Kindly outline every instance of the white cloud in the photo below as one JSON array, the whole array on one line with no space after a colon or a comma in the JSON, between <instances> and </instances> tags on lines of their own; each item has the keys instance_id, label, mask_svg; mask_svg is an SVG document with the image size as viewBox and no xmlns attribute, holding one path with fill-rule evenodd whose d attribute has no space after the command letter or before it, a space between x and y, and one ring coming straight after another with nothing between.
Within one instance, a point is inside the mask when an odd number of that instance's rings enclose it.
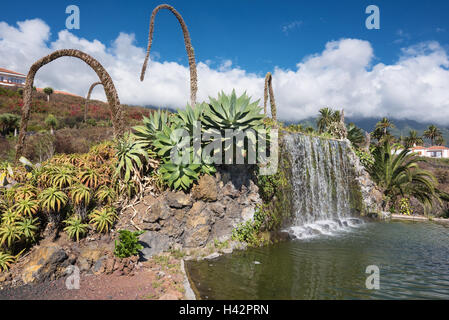
<instances>
[{"instance_id":1,"label":"white cloud","mask_svg":"<svg viewBox=\"0 0 449 320\"><path fill-rule=\"evenodd\" d=\"M348 117L374 117L389 116L395 118L404 118L449 125L449 60L446 50L436 42L429 42L402 49L400 58L395 64L387 65L380 63L373 65L374 53L370 42L356 39L342 39L327 43L323 51L302 59L293 70L276 68L273 72L273 84L280 118L287 120L298 120L317 115L318 110L325 106L344 108ZM0 66L25 73L34 61L56 49L67 48L77 48L90 54L101 62L114 80L122 103L177 108L183 108L189 99L189 68L175 62L151 61L147 70L145 81L140 83L139 76L145 53L144 48L136 47L134 34L121 33L109 47L97 40L92 41L80 38L66 30L58 32L55 42L50 42L50 29L43 21L36 19L18 23L17 28L0 21ZM208 96L216 96L219 91L230 92L234 87L239 94L245 91L256 99L263 98L264 79L262 75L253 74L233 65L232 61L225 60L215 68L211 68L211 61L198 62L199 91L198 101L207 100ZM91 83L97 81L97 75L83 62L73 58L62 58L42 68L37 74L36 83L39 87L48 86L85 96ZM92 98L104 100L104 92L96 88Z\"/></svg>"}]
</instances>

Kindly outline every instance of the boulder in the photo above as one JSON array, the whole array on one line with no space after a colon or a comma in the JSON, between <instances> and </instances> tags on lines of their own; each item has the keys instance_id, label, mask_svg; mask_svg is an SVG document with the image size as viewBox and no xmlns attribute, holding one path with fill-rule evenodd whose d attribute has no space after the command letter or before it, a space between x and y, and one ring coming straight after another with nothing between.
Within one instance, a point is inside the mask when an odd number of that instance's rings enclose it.
<instances>
[{"instance_id":1,"label":"boulder","mask_svg":"<svg viewBox=\"0 0 449 320\"><path fill-rule=\"evenodd\" d=\"M207 243L210 235L211 227L208 225L203 225L193 230L187 230L185 234L184 241L184 245L191 248L198 247L204 247Z\"/></svg>"},{"instance_id":2,"label":"boulder","mask_svg":"<svg viewBox=\"0 0 449 320\"><path fill-rule=\"evenodd\" d=\"M185 194L185 193L180 191L178 192L168 192L166 196L166 201L169 207L174 208L180 209L185 207L189 207L193 204L192 203L190 196Z\"/></svg>"},{"instance_id":3,"label":"boulder","mask_svg":"<svg viewBox=\"0 0 449 320\"><path fill-rule=\"evenodd\" d=\"M140 256L142 260L147 260L151 257L169 249L171 245L170 237L166 235L155 232L148 231L140 236L139 242L144 248L140 252Z\"/></svg>"},{"instance_id":4,"label":"boulder","mask_svg":"<svg viewBox=\"0 0 449 320\"><path fill-rule=\"evenodd\" d=\"M53 280L64 274L63 262L68 259L67 253L59 246L55 244L45 245L46 246L37 247L35 251L31 255L28 262L24 266L22 270L22 279L25 284L34 283L40 283L49 280Z\"/></svg>"},{"instance_id":5,"label":"boulder","mask_svg":"<svg viewBox=\"0 0 449 320\"><path fill-rule=\"evenodd\" d=\"M158 220L163 220L169 218L171 215L170 209L165 203L161 201L162 202L155 203L151 208L149 215L146 216L143 220L144 223L150 223L150 224L160 221Z\"/></svg>"},{"instance_id":6,"label":"boulder","mask_svg":"<svg viewBox=\"0 0 449 320\"><path fill-rule=\"evenodd\" d=\"M215 180L212 176L208 175L203 175L199 180L197 185L195 185L192 189L192 195L194 199L199 200L203 200L207 202L212 202L217 201L218 197L218 189L217 184Z\"/></svg>"}]
</instances>

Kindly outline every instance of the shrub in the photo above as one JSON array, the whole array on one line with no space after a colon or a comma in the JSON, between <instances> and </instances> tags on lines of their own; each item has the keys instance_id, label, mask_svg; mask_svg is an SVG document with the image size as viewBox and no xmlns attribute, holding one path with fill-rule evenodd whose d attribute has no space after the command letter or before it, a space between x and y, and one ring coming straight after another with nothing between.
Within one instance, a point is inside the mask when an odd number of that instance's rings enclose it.
<instances>
[{"instance_id":1,"label":"shrub","mask_svg":"<svg viewBox=\"0 0 449 320\"><path fill-rule=\"evenodd\" d=\"M119 230L119 242L115 241L115 248L114 253L117 257L121 258L125 258L137 255L139 250L143 250L143 246L139 242L138 237L145 232L143 231L132 232L128 230Z\"/></svg>"},{"instance_id":2,"label":"shrub","mask_svg":"<svg viewBox=\"0 0 449 320\"><path fill-rule=\"evenodd\" d=\"M411 215L413 212L411 208L410 202L409 198L402 198L399 203L399 213L402 215Z\"/></svg>"}]
</instances>

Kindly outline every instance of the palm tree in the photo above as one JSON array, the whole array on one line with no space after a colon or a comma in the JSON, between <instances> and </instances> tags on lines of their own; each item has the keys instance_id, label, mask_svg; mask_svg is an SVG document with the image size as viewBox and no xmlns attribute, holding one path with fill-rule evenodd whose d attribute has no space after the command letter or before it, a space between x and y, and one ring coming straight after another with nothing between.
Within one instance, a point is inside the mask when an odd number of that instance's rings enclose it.
<instances>
[{"instance_id":1,"label":"palm tree","mask_svg":"<svg viewBox=\"0 0 449 320\"><path fill-rule=\"evenodd\" d=\"M326 107L319 110L319 116L317 120L317 125L319 133L321 133L325 132L331 123L335 120L334 118L335 114L333 110L330 108Z\"/></svg>"},{"instance_id":2,"label":"palm tree","mask_svg":"<svg viewBox=\"0 0 449 320\"><path fill-rule=\"evenodd\" d=\"M47 87L43 89L44 92L47 96L47 101L50 102L50 97L53 93L54 92L53 88L49 87Z\"/></svg>"},{"instance_id":3,"label":"palm tree","mask_svg":"<svg viewBox=\"0 0 449 320\"><path fill-rule=\"evenodd\" d=\"M431 143L433 146L436 139L436 138L441 137L442 137L442 134L440 130L434 125L430 125L426 131L424 131L424 137L431 140Z\"/></svg>"},{"instance_id":4,"label":"palm tree","mask_svg":"<svg viewBox=\"0 0 449 320\"><path fill-rule=\"evenodd\" d=\"M49 114L45 120L45 124L50 128L52 136L53 134L54 136L54 127L55 129L58 125L58 121L56 117L54 115L50 114Z\"/></svg>"},{"instance_id":5,"label":"palm tree","mask_svg":"<svg viewBox=\"0 0 449 320\"><path fill-rule=\"evenodd\" d=\"M2 128L2 132L5 136L6 135L15 130L19 127L20 121L20 117L14 114L6 113L0 115L0 125Z\"/></svg>"},{"instance_id":6,"label":"palm tree","mask_svg":"<svg viewBox=\"0 0 449 320\"><path fill-rule=\"evenodd\" d=\"M95 82L90 86L87 97L85 102L84 115L84 122L86 122L87 121L88 105L90 98L91 94L93 90L97 85L101 85L103 83L101 82Z\"/></svg>"},{"instance_id":7,"label":"palm tree","mask_svg":"<svg viewBox=\"0 0 449 320\"><path fill-rule=\"evenodd\" d=\"M384 211L388 204L395 204L399 197L414 197L424 204L432 205L432 201L436 194L436 189L437 181L431 172L419 168L418 163L425 160L418 158L415 153L412 153L410 149L406 148L398 154L394 154L396 150L392 149L391 145L388 141L384 141L381 145L377 146L373 152L374 164L368 168L368 170L373 180L384 190L384 194L387 200L383 204Z\"/></svg>"},{"instance_id":8,"label":"palm tree","mask_svg":"<svg viewBox=\"0 0 449 320\"><path fill-rule=\"evenodd\" d=\"M441 136L439 137L437 137L435 141L436 145L440 146L444 146L445 144L445 139Z\"/></svg>"},{"instance_id":9,"label":"palm tree","mask_svg":"<svg viewBox=\"0 0 449 320\"><path fill-rule=\"evenodd\" d=\"M409 136L408 136L403 139L405 143L405 146L408 148L414 147L414 146L423 144L423 140L421 136L419 136L417 131L415 130L410 130L409 132Z\"/></svg>"},{"instance_id":10,"label":"palm tree","mask_svg":"<svg viewBox=\"0 0 449 320\"><path fill-rule=\"evenodd\" d=\"M141 81L145 80L144 79L149 57L152 44L154 29L154 22L156 14L162 9L168 9L175 15L179 22L181 26L184 38L185 46L187 52L189 64L190 72L191 103L192 109L196 104L197 82L197 72L194 51L193 47L192 47L190 35L187 27L182 17L178 11L171 6L166 4L163 4L158 6L153 10L150 21L149 36L147 51L144 63L142 68L141 75Z\"/></svg>"},{"instance_id":11,"label":"palm tree","mask_svg":"<svg viewBox=\"0 0 449 320\"><path fill-rule=\"evenodd\" d=\"M100 79L104 87L112 116L112 122L114 130L114 136L120 138L124 132L124 124L122 110L117 92L114 84L110 76L99 62L89 55L81 51L74 49L61 49L63 50L58 50L42 58L34 63L29 70L26 81L24 95L24 103L22 109L22 116L19 136L16 147L16 153L15 162L17 163L23 152L28 122L30 117L31 109L33 85L35 76L38 70L43 66L59 58L67 56L78 58L90 66L96 73Z\"/></svg>"},{"instance_id":12,"label":"palm tree","mask_svg":"<svg viewBox=\"0 0 449 320\"><path fill-rule=\"evenodd\" d=\"M272 86L272 75L269 71L266 75L265 79L264 96L264 112L265 116L267 113L267 109L268 93L270 98L271 110L272 118L275 122L277 118L276 106L273 89Z\"/></svg>"},{"instance_id":13,"label":"palm tree","mask_svg":"<svg viewBox=\"0 0 449 320\"><path fill-rule=\"evenodd\" d=\"M377 132L377 135L381 137L385 136L389 134L388 128L395 128L395 126L388 118L384 117L376 124L375 132Z\"/></svg>"}]
</instances>

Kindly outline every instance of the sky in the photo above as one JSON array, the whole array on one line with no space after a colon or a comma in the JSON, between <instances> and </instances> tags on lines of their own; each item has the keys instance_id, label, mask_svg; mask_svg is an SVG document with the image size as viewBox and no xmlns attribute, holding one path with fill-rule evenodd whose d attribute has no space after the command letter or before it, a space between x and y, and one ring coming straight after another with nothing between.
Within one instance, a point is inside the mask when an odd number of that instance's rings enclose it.
<instances>
[{"instance_id":1,"label":"sky","mask_svg":"<svg viewBox=\"0 0 449 320\"><path fill-rule=\"evenodd\" d=\"M234 87L238 93L246 92L256 100L263 98L264 77L267 72L273 73L273 82L279 117L284 120L300 120L315 116L321 107L344 108L346 115L352 118L380 117L385 116L449 126L449 21L447 17L449 1L383 1L345 0L335 1L239 0L215 1L190 0L186 1L169 1L182 15L189 29L198 67L198 101L205 101L222 90L229 93ZM190 98L188 64L181 30L175 17L168 10L159 11L156 20L151 59L144 82L140 82L139 77L147 46L150 12L161 2L153 1L28 1L2 3L0 14L0 67L26 73L33 62L57 49L75 48L90 54L102 63L114 81L122 103L174 108L184 108ZM47 86L85 96L90 84L97 81L96 74L81 61L73 58L61 58L42 68L37 74L35 84L40 87ZM70 5L77 5L80 10L80 30L66 30L66 7ZM380 30L367 30L365 21L369 15L364 10L371 4L377 5L380 11ZM92 98L105 100L104 92L97 87Z\"/></svg>"}]
</instances>

